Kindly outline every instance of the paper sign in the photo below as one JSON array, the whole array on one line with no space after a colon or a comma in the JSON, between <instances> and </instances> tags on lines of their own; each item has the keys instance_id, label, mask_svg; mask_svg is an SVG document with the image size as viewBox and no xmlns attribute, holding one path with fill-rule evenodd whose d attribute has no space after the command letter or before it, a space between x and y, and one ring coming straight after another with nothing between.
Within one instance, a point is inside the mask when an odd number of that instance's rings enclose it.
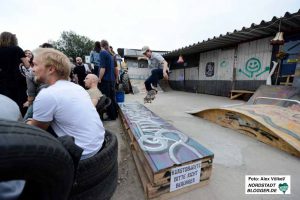
<instances>
[{"instance_id":1,"label":"paper sign","mask_svg":"<svg viewBox=\"0 0 300 200\"><path fill-rule=\"evenodd\" d=\"M189 165L182 166L174 168L171 171L170 190L170 192L195 184L199 183L200 182L201 168L201 161L197 161L199 162L195 162Z\"/></svg>"}]
</instances>

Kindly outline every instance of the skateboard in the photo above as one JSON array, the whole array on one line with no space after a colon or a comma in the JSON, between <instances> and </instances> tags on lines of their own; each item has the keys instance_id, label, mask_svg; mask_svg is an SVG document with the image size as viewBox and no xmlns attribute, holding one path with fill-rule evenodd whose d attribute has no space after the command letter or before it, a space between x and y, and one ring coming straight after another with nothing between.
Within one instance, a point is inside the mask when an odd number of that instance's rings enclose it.
<instances>
[{"instance_id":1,"label":"skateboard","mask_svg":"<svg viewBox=\"0 0 300 200\"><path fill-rule=\"evenodd\" d=\"M146 97L144 99L144 103L153 103L151 102L155 99L155 95L157 94L157 91L153 89L149 91L148 90Z\"/></svg>"}]
</instances>

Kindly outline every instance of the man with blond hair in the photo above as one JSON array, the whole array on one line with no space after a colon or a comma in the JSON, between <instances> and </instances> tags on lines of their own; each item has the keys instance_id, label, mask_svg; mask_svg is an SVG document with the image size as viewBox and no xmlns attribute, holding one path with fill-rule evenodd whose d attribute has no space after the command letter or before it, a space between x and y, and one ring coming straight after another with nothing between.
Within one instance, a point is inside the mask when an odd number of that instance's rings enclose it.
<instances>
[{"instance_id":1,"label":"man with blond hair","mask_svg":"<svg viewBox=\"0 0 300 200\"><path fill-rule=\"evenodd\" d=\"M91 99L94 105L95 106L96 106L100 98L103 96L101 92L97 87L99 79L98 78L95 74L88 74L85 78L84 83L85 81L85 87L89 89L87 91L90 96Z\"/></svg>"},{"instance_id":2,"label":"man with blond hair","mask_svg":"<svg viewBox=\"0 0 300 200\"><path fill-rule=\"evenodd\" d=\"M48 48L44 49L39 48L35 51L33 71L37 82L48 84L48 88L41 90L34 101L33 106L33 118L29 119L27 123L46 130L50 125L57 136L69 135L74 137L76 145L77 145L83 149L83 151L81 159L85 159L93 156L101 149L104 138L105 130L96 110L92 103L88 94L82 87L73 83L68 80L71 68L71 64L67 56L57 50Z\"/></svg>"}]
</instances>

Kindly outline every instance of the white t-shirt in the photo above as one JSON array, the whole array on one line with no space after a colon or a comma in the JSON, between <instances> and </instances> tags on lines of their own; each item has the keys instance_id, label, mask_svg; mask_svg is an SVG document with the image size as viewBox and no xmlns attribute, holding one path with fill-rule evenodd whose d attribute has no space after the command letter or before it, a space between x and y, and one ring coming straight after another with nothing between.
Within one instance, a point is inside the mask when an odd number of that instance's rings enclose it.
<instances>
[{"instance_id":1,"label":"white t-shirt","mask_svg":"<svg viewBox=\"0 0 300 200\"><path fill-rule=\"evenodd\" d=\"M105 130L94 105L93 105L87 92L80 86L65 80L59 80L54 84L40 91L35 100L33 106L33 119L42 122L51 122L51 126L55 133L59 136L69 135L75 137L75 143L84 150L82 155L85 155L97 152L101 148L104 138Z\"/></svg>"}]
</instances>

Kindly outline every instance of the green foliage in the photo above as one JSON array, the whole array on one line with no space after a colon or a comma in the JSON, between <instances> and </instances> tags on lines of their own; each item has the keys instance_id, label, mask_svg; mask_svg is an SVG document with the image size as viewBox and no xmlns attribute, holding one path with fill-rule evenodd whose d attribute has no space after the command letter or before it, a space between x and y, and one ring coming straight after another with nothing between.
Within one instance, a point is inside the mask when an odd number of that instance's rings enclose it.
<instances>
[{"instance_id":1,"label":"green foliage","mask_svg":"<svg viewBox=\"0 0 300 200\"><path fill-rule=\"evenodd\" d=\"M79 35L72 31L63 31L61 34L60 38L56 41L51 41L51 43L54 47L56 49L63 52L65 54L69 57L71 57L74 59L77 57L82 57L84 61L84 59L86 55L90 55L91 50L94 48L94 41L85 36L83 36Z\"/></svg>"}]
</instances>

